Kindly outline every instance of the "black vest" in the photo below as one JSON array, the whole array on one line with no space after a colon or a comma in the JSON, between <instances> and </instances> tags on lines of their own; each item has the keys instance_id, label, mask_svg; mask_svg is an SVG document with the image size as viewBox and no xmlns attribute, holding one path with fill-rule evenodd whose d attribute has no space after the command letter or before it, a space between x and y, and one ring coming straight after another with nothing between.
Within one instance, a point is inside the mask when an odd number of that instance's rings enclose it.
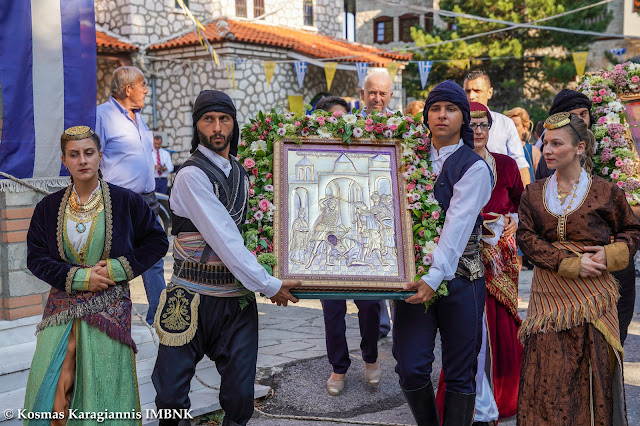
<instances>
[{"instance_id":1,"label":"black vest","mask_svg":"<svg viewBox=\"0 0 640 426\"><path fill-rule=\"evenodd\" d=\"M225 207L240 231L242 225L245 221L248 208L249 192L249 186L248 175L240 163L232 157L230 157L230 162L232 169L227 178L223 171L213 163L203 154L197 149L183 165L182 168L189 166L193 166L197 167L205 173L213 186L212 190L220 201ZM172 234L177 235L182 232L199 232L190 219L175 215L172 209Z\"/></svg>"}]
</instances>

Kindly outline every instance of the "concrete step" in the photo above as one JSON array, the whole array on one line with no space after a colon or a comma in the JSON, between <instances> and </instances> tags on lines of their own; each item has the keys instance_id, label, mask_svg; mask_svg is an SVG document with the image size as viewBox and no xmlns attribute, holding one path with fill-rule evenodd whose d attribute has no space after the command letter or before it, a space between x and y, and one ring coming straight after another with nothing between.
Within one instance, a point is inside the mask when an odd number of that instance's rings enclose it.
<instances>
[{"instance_id":1,"label":"concrete step","mask_svg":"<svg viewBox=\"0 0 640 426\"><path fill-rule=\"evenodd\" d=\"M0 364L0 391L11 391L26 386L30 366L36 346L36 341L29 342L0 348L0 360L3 360Z\"/></svg>"},{"instance_id":2,"label":"concrete step","mask_svg":"<svg viewBox=\"0 0 640 426\"><path fill-rule=\"evenodd\" d=\"M38 315L10 321L4 320L0 320L0 349L6 347L29 342L36 340L35 332L36 330L36 325L41 321L42 315Z\"/></svg>"}]
</instances>

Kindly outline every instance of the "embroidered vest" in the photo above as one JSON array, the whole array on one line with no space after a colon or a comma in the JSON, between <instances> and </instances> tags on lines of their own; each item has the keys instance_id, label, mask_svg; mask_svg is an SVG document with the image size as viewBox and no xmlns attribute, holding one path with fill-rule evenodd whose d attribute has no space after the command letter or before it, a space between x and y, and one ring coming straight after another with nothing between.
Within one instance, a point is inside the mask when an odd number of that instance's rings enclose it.
<instances>
[{"instance_id":1,"label":"embroidered vest","mask_svg":"<svg viewBox=\"0 0 640 426\"><path fill-rule=\"evenodd\" d=\"M448 210L453 193L454 186L475 162L480 161L488 167L485 161L480 156L467 146L463 145L447 158L435 183L434 195L440 206L446 212ZM463 276L471 280L477 279L484 275L484 266L481 259L479 245L481 234L481 227L483 220L480 213L476 219L474 229L470 236L464 251L459 261L456 276Z\"/></svg>"},{"instance_id":2,"label":"embroidered vest","mask_svg":"<svg viewBox=\"0 0 640 426\"><path fill-rule=\"evenodd\" d=\"M250 292L240 284L209 245L204 240L191 220L177 215L172 210L172 234L177 236L174 240L174 272L171 281L174 285L181 285L202 294L220 297L235 297ZM212 185L212 190L226 209L240 231L245 220L248 208L249 192L249 184L248 177L244 169L234 158L230 158L232 169L228 177L200 151L195 151L182 167L189 166L197 167L206 174Z\"/></svg>"}]
</instances>

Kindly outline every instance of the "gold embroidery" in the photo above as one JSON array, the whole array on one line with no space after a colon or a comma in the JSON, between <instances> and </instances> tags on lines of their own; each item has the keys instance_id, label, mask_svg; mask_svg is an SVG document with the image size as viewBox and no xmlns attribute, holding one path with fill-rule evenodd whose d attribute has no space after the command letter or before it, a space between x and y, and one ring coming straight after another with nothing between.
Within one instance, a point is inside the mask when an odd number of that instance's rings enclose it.
<instances>
[{"instance_id":1,"label":"gold embroidery","mask_svg":"<svg viewBox=\"0 0 640 426\"><path fill-rule=\"evenodd\" d=\"M154 326L157 332L161 344L168 346L181 346L190 342L195 335L197 328L198 320L199 294L188 290L182 287L173 287L163 291L160 297L158 308L155 315L154 322Z\"/></svg>"},{"instance_id":2,"label":"gold embroidery","mask_svg":"<svg viewBox=\"0 0 640 426\"><path fill-rule=\"evenodd\" d=\"M130 265L128 261L125 256L121 256L116 259L121 262L121 264L125 272L128 281L132 280L134 278L134 274Z\"/></svg>"},{"instance_id":3,"label":"gold embroidery","mask_svg":"<svg viewBox=\"0 0 640 426\"><path fill-rule=\"evenodd\" d=\"M101 180L102 189L103 193L103 199L105 215L105 237L104 248L102 258L104 261L110 257L110 253L112 241L113 231L113 221L112 206L109 185L103 180ZM125 268L129 280L133 279L133 273L129 274L125 266ZM124 268L124 262L123 265ZM130 272L130 266L129 269Z\"/></svg>"},{"instance_id":4,"label":"gold embroidery","mask_svg":"<svg viewBox=\"0 0 640 426\"><path fill-rule=\"evenodd\" d=\"M92 270L90 269L92 268L86 268L84 281L83 282L83 291L88 291L88 287Z\"/></svg>"},{"instance_id":5,"label":"gold embroidery","mask_svg":"<svg viewBox=\"0 0 640 426\"><path fill-rule=\"evenodd\" d=\"M113 282L114 278L114 275L112 261L114 260L110 259L107 259L107 268L109 276L109 277Z\"/></svg>"},{"instance_id":6,"label":"gold embroidery","mask_svg":"<svg viewBox=\"0 0 640 426\"><path fill-rule=\"evenodd\" d=\"M67 294L71 294L73 291L72 289L73 279L76 273L80 268L81 267L74 266L68 271L65 283L65 290Z\"/></svg>"},{"instance_id":7,"label":"gold embroidery","mask_svg":"<svg viewBox=\"0 0 640 426\"><path fill-rule=\"evenodd\" d=\"M61 259L66 260L66 256L64 250L63 241L63 230L66 223L65 218L65 211L68 200L72 190L73 185L70 185L66 190L61 201L58 212L57 228L56 233L57 243L58 249Z\"/></svg>"}]
</instances>

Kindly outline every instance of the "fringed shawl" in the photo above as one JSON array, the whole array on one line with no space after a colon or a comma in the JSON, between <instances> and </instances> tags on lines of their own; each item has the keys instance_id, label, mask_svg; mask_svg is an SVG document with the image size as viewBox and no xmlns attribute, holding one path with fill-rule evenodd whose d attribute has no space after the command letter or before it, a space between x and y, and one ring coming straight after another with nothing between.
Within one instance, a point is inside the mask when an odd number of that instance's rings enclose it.
<instances>
[{"instance_id":1,"label":"fringed shawl","mask_svg":"<svg viewBox=\"0 0 640 426\"><path fill-rule=\"evenodd\" d=\"M483 262L485 266L485 275L487 291L499 302L505 306L514 319L518 326L523 322L518 314L518 293L519 271L517 259L517 248L514 236L500 238L496 246L492 246L483 242L481 245L481 254Z\"/></svg>"}]
</instances>

